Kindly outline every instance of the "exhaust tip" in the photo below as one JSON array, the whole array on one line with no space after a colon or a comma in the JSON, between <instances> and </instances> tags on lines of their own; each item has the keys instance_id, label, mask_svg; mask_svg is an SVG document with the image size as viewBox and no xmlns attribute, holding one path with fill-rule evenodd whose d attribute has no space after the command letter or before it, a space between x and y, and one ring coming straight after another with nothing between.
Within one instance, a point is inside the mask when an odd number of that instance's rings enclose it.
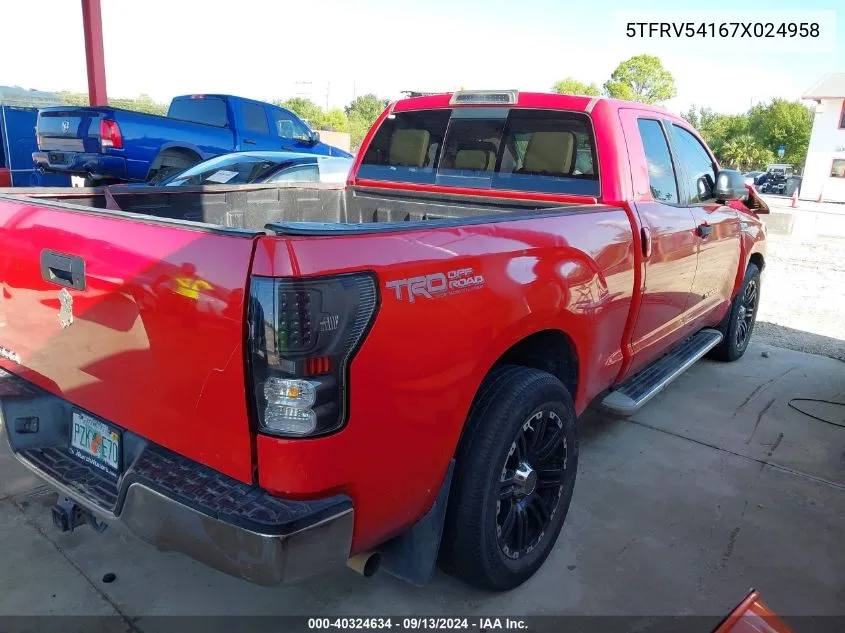
<instances>
[{"instance_id":1,"label":"exhaust tip","mask_svg":"<svg viewBox=\"0 0 845 633\"><path fill-rule=\"evenodd\" d=\"M349 567L366 578L370 578L379 570L381 563L381 557L380 553L371 551L359 554L348 559L347 564Z\"/></svg>"}]
</instances>

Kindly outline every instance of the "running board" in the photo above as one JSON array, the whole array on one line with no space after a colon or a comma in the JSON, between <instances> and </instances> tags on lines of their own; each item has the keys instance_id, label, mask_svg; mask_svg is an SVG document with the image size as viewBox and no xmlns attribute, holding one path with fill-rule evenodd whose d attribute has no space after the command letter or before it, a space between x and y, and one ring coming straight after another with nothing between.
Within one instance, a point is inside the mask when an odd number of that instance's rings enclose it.
<instances>
[{"instance_id":1,"label":"running board","mask_svg":"<svg viewBox=\"0 0 845 633\"><path fill-rule=\"evenodd\" d=\"M627 416L631 415L656 395L714 347L722 341L723 335L715 329L704 329L685 341L679 346L621 384L603 399L602 406L616 413Z\"/></svg>"}]
</instances>

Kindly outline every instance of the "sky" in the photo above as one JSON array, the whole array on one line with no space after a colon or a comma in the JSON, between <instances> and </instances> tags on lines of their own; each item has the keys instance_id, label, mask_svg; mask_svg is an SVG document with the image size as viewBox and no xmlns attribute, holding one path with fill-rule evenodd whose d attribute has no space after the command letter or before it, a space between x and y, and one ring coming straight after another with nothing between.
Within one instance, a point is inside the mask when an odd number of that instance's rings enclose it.
<instances>
[{"instance_id":1,"label":"sky","mask_svg":"<svg viewBox=\"0 0 845 633\"><path fill-rule=\"evenodd\" d=\"M631 10L625 2L524 0L102 0L108 94L113 97L133 97L145 92L160 102L188 93L226 93L264 100L303 95L323 106L342 107L356 95L373 92L385 98L399 98L402 90L441 91L463 88L491 88L548 91L556 80L568 76L602 85L620 61L640 53L657 54L675 79L678 95L665 106L678 113L695 103L722 112L742 112L754 103L777 97L796 99L825 72L845 72L845 10L836 15L837 49L821 52L793 46L787 51L775 51L752 41L703 47L676 40L661 44L627 39L613 19L614 11ZM0 67L0 84L45 90L87 91L80 0L2 0L3 63ZM835 9L838 3L827 0L714 1L707 3L707 19L721 21L731 9ZM637 9L678 9L678 2L641 0Z\"/></svg>"}]
</instances>

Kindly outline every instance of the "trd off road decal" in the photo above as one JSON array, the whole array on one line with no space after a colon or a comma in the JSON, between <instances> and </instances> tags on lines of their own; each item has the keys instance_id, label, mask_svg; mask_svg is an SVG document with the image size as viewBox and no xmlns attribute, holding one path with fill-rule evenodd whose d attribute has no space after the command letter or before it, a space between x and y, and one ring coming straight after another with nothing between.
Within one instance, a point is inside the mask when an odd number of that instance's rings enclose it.
<instances>
[{"instance_id":1,"label":"trd off road decal","mask_svg":"<svg viewBox=\"0 0 845 633\"><path fill-rule=\"evenodd\" d=\"M431 274L386 282L385 287L394 290L396 299L401 301L407 298L410 303L415 302L417 296L427 299L433 299L481 289L485 281L483 275L475 274L472 268L461 268L444 273L440 272Z\"/></svg>"}]
</instances>

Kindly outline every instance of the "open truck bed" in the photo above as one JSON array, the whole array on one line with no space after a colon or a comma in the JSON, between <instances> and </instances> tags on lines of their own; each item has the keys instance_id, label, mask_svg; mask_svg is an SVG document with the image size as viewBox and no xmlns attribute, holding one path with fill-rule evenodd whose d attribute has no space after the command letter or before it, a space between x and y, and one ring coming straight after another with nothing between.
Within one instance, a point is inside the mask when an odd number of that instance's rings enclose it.
<instances>
[{"instance_id":1,"label":"open truck bed","mask_svg":"<svg viewBox=\"0 0 845 633\"><path fill-rule=\"evenodd\" d=\"M121 212L131 213L140 221L173 220L204 224L219 228L228 228L272 233L298 230L289 223L310 223L303 230L335 233L338 229L320 225L341 224L404 223L395 228L410 228L412 223L439 220L459 220L528 213L544 209L559 208L568 205L558 202L492 200L488 198L469 199L451 199L440 196L402 196L383 191L349 190L343 185L314 183L299 185L255 185L179 187L158 187L114 186L106 188L85 188L71 189L40 188L0 190L0 197L6 193L49 203L59 203L64 209L90 213L102 212L120 217ZM382 227L370 227L372 231Z\"/></svg>"}]
</instances>

